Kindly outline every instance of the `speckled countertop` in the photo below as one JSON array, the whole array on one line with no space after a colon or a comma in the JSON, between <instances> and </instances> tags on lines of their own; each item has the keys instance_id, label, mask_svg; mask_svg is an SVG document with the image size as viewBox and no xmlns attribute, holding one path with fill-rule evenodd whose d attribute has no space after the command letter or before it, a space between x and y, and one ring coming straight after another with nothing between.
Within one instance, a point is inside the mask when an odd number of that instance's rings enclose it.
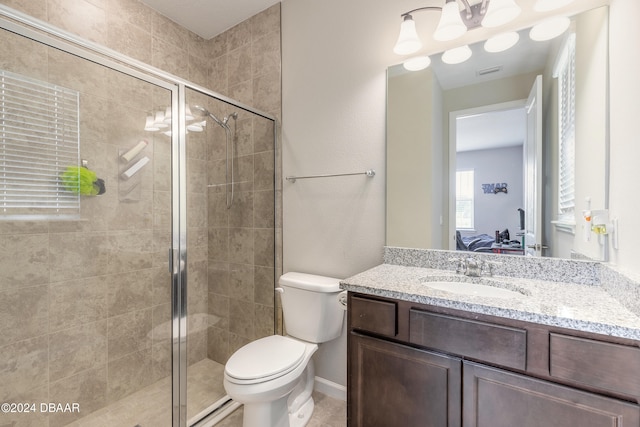
<instances>
[{"instance_id":1,"label":"speckled countertop","mask_svg":"<svg viewBox=\"0 0 640 427\"><path fill-rule=\"evenodd\" d=\"M553 281L530 278L501 276L470 278L447 269L386 263L341 281L341 287L349 291L456 309L559 327L620 337L640 340L640 316L627 308L620 300L615 298L599 283L585 284ZM461 282L474 283L513 291L505 295L489 297L438 290L428 285L437 282ZM389 258L385 254L385 262Z\"/></svg>"}]
</instances>

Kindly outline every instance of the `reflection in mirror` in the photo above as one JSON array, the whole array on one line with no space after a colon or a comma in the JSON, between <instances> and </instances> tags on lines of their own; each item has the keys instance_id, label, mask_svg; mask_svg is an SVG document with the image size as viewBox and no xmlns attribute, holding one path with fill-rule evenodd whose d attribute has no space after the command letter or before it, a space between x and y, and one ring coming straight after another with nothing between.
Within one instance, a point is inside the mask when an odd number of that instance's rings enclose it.
<instances>
[{"instance_id":1,"label":"reflection in mirror","mask_svg":"<svg viewBox=\"0 0 640 427\"><path fill-rule=\"evenodd\" d=\"M486 239L489 252L497 231L509 230L511 245L522 253L531 240L522 246L522 224L527 231L535 229L541 251L531 250L532 254L565 258L582 258L606 260L606 236L594 234L582 211L607 209L608 153L607 108L607 77L608 7L600 7L573 17L568 31L553 40L542 42L530 41L528 29L520 31L520 41L506 52L484 53L484 42L471 45L472 58L463 64L449 65L442 62L440 55L431 55L432 67L410 73L398 65L388 69L387 142L387 245L396 246L456 250L456 233L468 243L476 236ZM574 164L574 208L559 207L559 190L566 182L559 179L559 135L563 124L559 120L559 69L569 34L575 34L575 81L570 82L575 90L575 164L569 157L569 164ZM541 106L541 152L536 161L523 147L528 135L532 139L533 125L526 126L527 99L538 74L542 84ZM539 168L537 195L528 200L540 206L540 221L535 221L533 211L525 212L525 225L521 221L521 209L526 210L528 185L535 173L527 178L526 163ZM456 171L475 170L472 198L461 199L456 208ZM456 215L467 220L473 215L473 221L456 227Z\"/></svg>"}]
</instances>

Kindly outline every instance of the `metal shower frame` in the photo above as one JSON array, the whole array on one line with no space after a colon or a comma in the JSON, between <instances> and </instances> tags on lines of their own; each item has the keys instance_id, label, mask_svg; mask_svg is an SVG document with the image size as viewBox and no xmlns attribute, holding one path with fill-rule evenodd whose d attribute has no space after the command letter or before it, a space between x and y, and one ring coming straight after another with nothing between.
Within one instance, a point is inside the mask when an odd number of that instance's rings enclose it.
<instances>
[{"instance_id":1,"label":"metal shower frame","mask_svg":"<svg viewBox=\"0 0 640 427\"><path fill-rule=\"evenodd\" d=\"M104 66L166 89L171 92L171 105L172 117L180 118L171 122L172 226L172 242L169 250L169 267L172 279L172 427L187 427L186 395L187 385L187 273L186 168L186 90L190 89L224 102L273 122L274 154L274 182L277 176L278 118L186 80L100 45L83 39L71 33L55 27L45 22L0 4L0 28ZM274 191L274 206L277 210L277 191ZM274 214L274 240L276 227ZM273 189L277 189L275 181Z\"/></svg>"}]
</instances>

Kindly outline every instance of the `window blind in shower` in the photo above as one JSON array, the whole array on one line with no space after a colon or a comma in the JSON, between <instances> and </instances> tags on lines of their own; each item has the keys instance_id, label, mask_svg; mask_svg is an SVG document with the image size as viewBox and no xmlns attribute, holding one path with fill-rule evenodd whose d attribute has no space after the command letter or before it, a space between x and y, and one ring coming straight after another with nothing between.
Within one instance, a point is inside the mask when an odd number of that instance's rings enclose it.
<instances>
[{"instance_id":1,"label":"window blind in shower","mask_svg":"<svg viewBox=\"0 0 640 427\"><path fill-rule=\"evenodd\" d=\"M77 167L79 163L79 92L6 71L0 69L0 219L25 220L79 218L80 211L80 197L77 191L62 184L61 175L69 167Z\"/></svg>"}]
</instances>

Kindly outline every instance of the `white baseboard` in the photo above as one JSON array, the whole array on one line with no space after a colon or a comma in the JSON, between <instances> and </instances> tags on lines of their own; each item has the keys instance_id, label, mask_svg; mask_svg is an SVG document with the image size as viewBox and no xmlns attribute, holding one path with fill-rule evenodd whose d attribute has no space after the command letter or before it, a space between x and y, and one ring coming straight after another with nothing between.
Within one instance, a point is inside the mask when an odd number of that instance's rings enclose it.
<instances>
[{"instance_id":1,"label":"white baseboard","mask_svg":"<svg viewBox=\"0 0 640 427\"><path fill-rule=\"evenodd\" d=\"M315 378L314 390L339 400L346 401L347 394L346 391L346 387L344 386L317 376Z\"/></svg>"}]
</instances>

